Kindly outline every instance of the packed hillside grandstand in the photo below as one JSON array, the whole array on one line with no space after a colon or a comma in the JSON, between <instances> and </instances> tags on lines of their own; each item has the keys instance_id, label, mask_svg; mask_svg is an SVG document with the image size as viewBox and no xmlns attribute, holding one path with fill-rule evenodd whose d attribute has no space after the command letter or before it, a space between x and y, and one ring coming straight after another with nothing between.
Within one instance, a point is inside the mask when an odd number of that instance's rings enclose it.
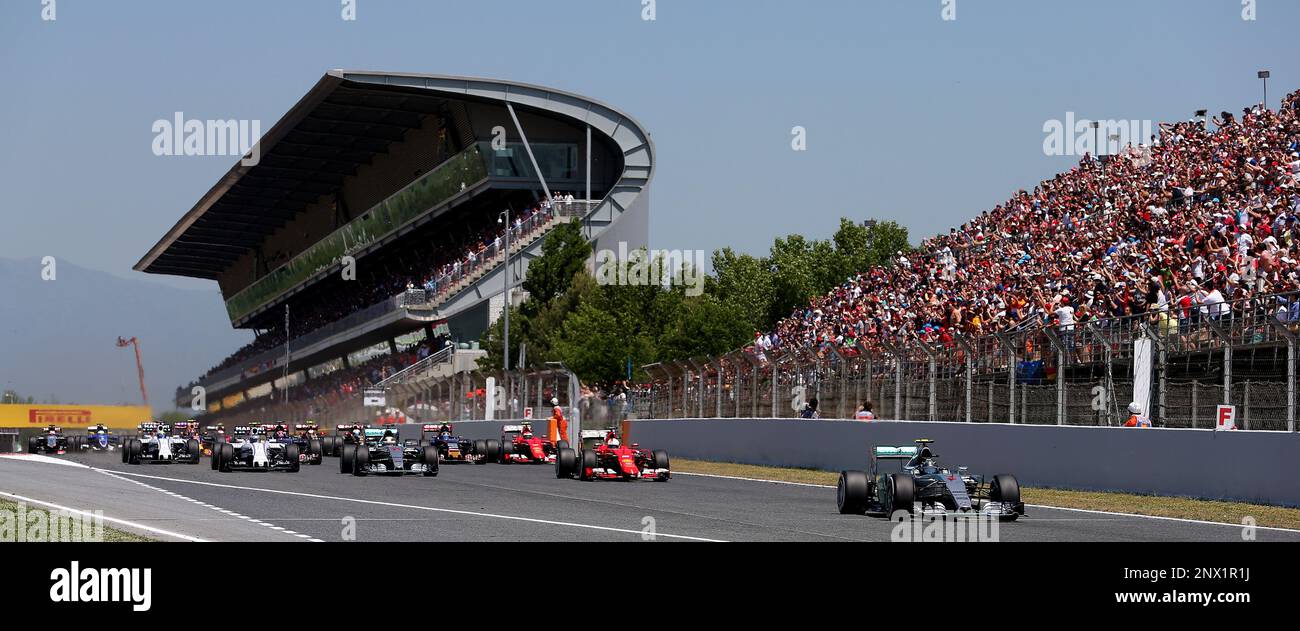
<instances>
[{"instance_id":1,"label":"packed hillside grandstand","mask_svg":"<svg viewBox=\"0 0 1300 631\"><path fill-rule=\"evenodd\" d=\"M495 215L483 214L472 221L454 227L456 232L440 234L439 242L418 253L397 253L376 265L358 265L358 282L338 284L298 301L288 301L294 315L290 325L290 339L298 338L364 309L392 298L407 289L420 289L430 301L445 296L459 280L502 250L507 231L497 224ZM283 326L259 332L255 340L237 351L206 373L207 377L284 344L287 340ZM518 242L557 214L550 201L544 201L521 211L511 219L510 240ZM557 202L575 202L573 195L560 193L556 197Z\"/></svg>"},{"instance_id":2,"label":"packed hillside grandstand","mask_svg":"<svg viewBox=\"0 0 1300 631\"><path fill-rule=\"evenodd\" d=\"M774 331L755 337L759 349L812 346L853 352L858 343L874 349L882 337L951 344L953 334L978 336L1025 327L1058 326L1067 334L1086 323L1150 313L1154 324L1169 330L1204 319L1230 318L1235 308L1265 309L1286 321L1300 320L1300 307L1293 292L1300 291L1300 193L1300 91L1287 96L1278 112L1255 107L1237 116L1225 112L1212 119L1213 129L1203 119L1160 125L1160 134L1151 145L1133 146L1099 160L1087 155L1076 167L1017 195L968 223L926 241L914 252L898 252L891 264L865 271L781 321Z\"/></svg>"}]
</instances>

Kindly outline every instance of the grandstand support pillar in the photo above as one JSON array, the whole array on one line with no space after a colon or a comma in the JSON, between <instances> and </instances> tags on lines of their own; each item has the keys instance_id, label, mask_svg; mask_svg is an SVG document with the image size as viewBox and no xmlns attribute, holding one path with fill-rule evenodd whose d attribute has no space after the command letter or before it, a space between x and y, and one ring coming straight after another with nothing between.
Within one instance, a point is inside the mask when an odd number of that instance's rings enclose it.
<instances>
[{"instance_id":1,"label":"grandstand support pillar","mask_svg":"<svg viewBox=\"0 0 1300 631\"><path fill-rule=\"evenodd\" d=\"M1274 329L1287 343L1287 383L1286 387L1287 397L1287 431L1296 432L1296 350L1297 334L1293 332L1283 323L1273 318L1269 318L1268 322Z\"/></svg>"},{"instance_id":2,"label":"grandstand support pillar","mask_svg":"<svg viewBox=\"0 0 1300 631\"><path fill-rule=\"evenodd\" d=\"M722 418L723 406L723 397L725 370L725 365L720 358L713 361L712 364L715 368L717 372L717 383L715 403L715 418Z\"/></svg>"},{"instance_id":3,"label":"grandstand support pillar","mask_svg":"<svg viewBox=\"0 0 1300 631\"><path fill-rule=\"evenodd\" d=\"M688 358L688 361L695 373L697 379L696 418L703 418L703 414L705 397L705 380L703 367L693 358ZM683 412L685 417L686 410L684 406Z\"/></svg>"},{"instance_id":4,"label":"grandstand support pillar","mask_svg":"<svg viewBox=\"0 0 1300 631\"><path fill-rule=\"evenodd\" d=\"M547 200L553 202L552 194L545 180L545 178L536 160L530 144L528 140L511 102L506 98L505 103L518 132L522 143L545 194ZM509 300L507 296L507 309ZM509 260L507 252L507 262Z\"/></svg>"},{"instance_id":5,"label":"grandstand support pillar","mask_svg":"<svg viewBox=\"0 0 1300 631\"><path fill-rule=\"evenodd\" d=\"M759 398L758 391L759 383L758 379L759 369L757 364L754 364L751 368L751 381L752 385L751 390L751 414L754 418L758 418L758 404Z\"/></svg>"},{"instance_id":6,"label":"grandstand support pillar","mask_svg":"<svg viewBox=\"0 0 1300 631\"><path fill-rule=\"evenodd\" d=\"M999 332L995 334L1007 353L1008 357L1009 424L1016 424L1016 401L1015 394L1016 386L1017 353L1015 345L1011 339L1004 333ZM992 416L988 421L993 422Z\"/></svg>"},{"instance_id":7,"label":"grandstand support pillar","mask_svg":"<svg viewBox=\"0 0 1300 631\"><path fill-rule=\"evenodd\" d=\"M838 368L837 373L837 379L838 401L836 418L842 419L853 418L845 414L846 392L846 382L845 358L836 350L832 347L831 352L834 356L836 360Z\"/></svg>"},{"instance_id":8,"label":"grandstand support pillar","mask_svg":"<svg viewBox=\"0 0 1300 631\"><path fill-rule=\"evenodd\" d=\"M936 387L937 355L936 351L927 344L923 343L918 343L919 347L925 352L928 357L928 399L927 420L932 421L937 421L937 392Z\"/></svg>"},{"instance_id":9,"label":"grandstand support pillar","mask_svg":"<svg viewBox=\"0 0 1300 631\"><path fill-rule=\"evenodd\" d=\"M1104 412L1107 426L1116 425L1111 413L1115 408L1115 396L1112 369L1113 345L1110 337L1097 328L1091 322L1086 325L1085 330L1102 345L1103 353L1103 360L1106 366L1106 371L1104 391L1105 407Z\"/></svg>"},{"instance_id":10,"label":"grandstand support pillar","mask_svg":"<svg viewBox=\"0 0 1300 631\"><path fill-rule=\"evenodd\" d=\"M966 374L965 385L965 422L970 423L973 419L973 414L972 405L973 399L972 395L973 385L973 350L964 337L959 336L954 338L954 342L963 350L965 357L965 369Z\"/></svg>"},{"instance_id":11,"label":"grandstand support pillar","mask_svg":"<svg viewBox=\"0 0 1300 631\"><path fill-rule=\"evenodd\" d=\"M1231 392L1232 378L1232 341L1230 335L1225 329L1220 326L1218 322L1212 319L1206 319L1205 323L1211 329L1214 334L1223 344L1223 383L1224 395L1223 404L1228 405L1232 404Z\"/></svg>"}]
</instances>

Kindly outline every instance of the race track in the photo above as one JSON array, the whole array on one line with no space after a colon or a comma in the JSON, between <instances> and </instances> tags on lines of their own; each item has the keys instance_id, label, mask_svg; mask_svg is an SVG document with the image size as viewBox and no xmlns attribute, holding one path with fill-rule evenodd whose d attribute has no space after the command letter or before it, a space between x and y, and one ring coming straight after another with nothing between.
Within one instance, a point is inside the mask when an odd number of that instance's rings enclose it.
<instances>
[{"instance_id":1,"label":"race track","mask_svg":"<svg viewBox=\"0 0 1300 631\"><path fill-rule=\"evenodd\" d=\"M652 527L655 541L889 541L893 525L881 519L837 515L833 488L678 474L668 483L582 482L556 479L550 466L444 465L439 477L355 477L338 473L337 460L328 457L322 466L303 466L301 474L212 472L206 459L199 465L123 465L115 454L58 456L66 465L29 457L0 457L0 498L18 501L24 498L82 510L103 510L111 525L164 540L245 541L344 541L346 528L358 541L642 541ZM1001 541L1243 541L1240 527L1105 513L1030 507L1028 516L999 528ZM1259 528L1256 539L1300 541L1300 532Z\"/></svg>"}]
</instances>

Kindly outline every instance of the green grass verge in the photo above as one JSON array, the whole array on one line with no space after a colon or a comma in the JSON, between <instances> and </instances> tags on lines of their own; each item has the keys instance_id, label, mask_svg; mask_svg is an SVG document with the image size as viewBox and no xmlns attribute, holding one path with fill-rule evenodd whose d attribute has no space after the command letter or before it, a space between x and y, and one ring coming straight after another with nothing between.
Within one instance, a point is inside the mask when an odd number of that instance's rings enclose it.
<instances>
[{"instance_id":1,"label":"green grass verge","mask_svg":"<svg viewBox=\"0 0 1300 631\"><path fill-rule=\"evenodd\" d=\"M1300 509L1235 502L1103 492L1092 492L1022 487L1022 499L1028 504L1197 520L1239 525L1247 518L1253 518L1256 525L1283 528L1300 529ZM836 486L839 473L819 470L783 468L690 460L674 458L672 464L673 472L719 475L798 483Z\"/></svg>"},{"instance_id":2,"label":"green grass verge","mask_svg":"<svg viewBox=\"0 0 1300 631\"><path fill-rule=\"evenodd\" d=\"M116 529L105 525L103 529L103 542L112 542L116 543L127 542L151 542L156 540L132 532ZM19 503L5 499L0 499L0 511L9 511L9 515L16 516L19 509ZM29 504L26 508L28 515L36 511L52 512L47 507Z\"/></svg>"}]
</instances>

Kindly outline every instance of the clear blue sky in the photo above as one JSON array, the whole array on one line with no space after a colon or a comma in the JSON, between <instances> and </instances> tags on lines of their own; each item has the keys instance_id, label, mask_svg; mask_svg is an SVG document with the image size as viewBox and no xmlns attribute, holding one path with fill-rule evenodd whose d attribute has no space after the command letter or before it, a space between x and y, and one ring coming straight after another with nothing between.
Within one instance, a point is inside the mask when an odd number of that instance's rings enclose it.
<instances>
[{"instance_id":1,"label":"clear blue sky","mask_svg":"<svg viewBox=\"0 0 1300 631\"><path fill-rule=\"evenodd\" d=\"M1261 98L1256 69L1271 69L1270 97L1298 88L1300 1L1258 0L1258 20L1243 22L1241 0L956 0L957 21L941 21L942 0L658 0L656 22L641 20L641 0L358 0L358 21L342 21L340 0L57 0L57 22L41 22L41 0L6 0L0 4L0 66L4 83L0 105L0 174L3 191L0 257L54 256L127 277L131 266L235 161L231 158L162 158L151 155L152 122L181 110L192 119L261 119L265 131L330 67L485 76L545 84L604 100L633 114L652 132L659 154L653 197L652 246L764 253L774 237L792 232L827 237L840 217L895 219L911 229L914 241L955 225L1073 163L1075 158L1043 156L1043 123L1074 111L1080 118L1164 120L1189 117L1196 108L1237 111ZM808 152L792 152L790 129L808 128ZM211 283L168 281L181 286L213 288Z\"/></svg>"}]
</instances>

